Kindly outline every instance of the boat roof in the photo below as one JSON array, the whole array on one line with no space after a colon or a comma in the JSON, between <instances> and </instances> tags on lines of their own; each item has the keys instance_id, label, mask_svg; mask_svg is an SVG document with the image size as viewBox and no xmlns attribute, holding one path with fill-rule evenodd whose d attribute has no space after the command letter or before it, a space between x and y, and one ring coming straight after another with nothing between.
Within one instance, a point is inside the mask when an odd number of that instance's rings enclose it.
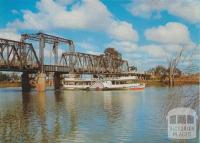
<instances>
[{"instance_id":1,"label":"boat roof","mask_svg":"<svg viewBox=\"0 0 200 143\"><path fill-rule=\"evenodd\" d=\"M66 82L67 81L81 81L79 82L84 81L89 81L87 82L92 81L121 81L134 80L138 78L131 76L133 77L121 77L107 78L98 79L98 78L87 79L75 78L64 78Z\"/></svg>"}]
</instances>

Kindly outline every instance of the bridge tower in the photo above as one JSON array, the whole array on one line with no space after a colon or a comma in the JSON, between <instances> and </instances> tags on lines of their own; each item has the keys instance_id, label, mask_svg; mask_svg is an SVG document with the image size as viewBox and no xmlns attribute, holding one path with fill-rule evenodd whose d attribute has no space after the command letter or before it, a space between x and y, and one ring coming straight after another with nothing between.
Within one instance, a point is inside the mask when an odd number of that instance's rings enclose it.
<instances>
[{"instance_id":1,"label":"bridge tower","mask_svg":"<svg viewBox=\"0 0 200 143\"><path fill-rule=\"evenodd\" d=\"M46 72L44 68L44 57L45 59L44 50L46 42L48 44L54 45L52 49L54 54L54 66L59 66L58 59L58 52L59 44L62 43L69 45L69 51L67 51L71 53L75 52L75 48L72 40L66 39L59 37L51 35L46 34L39 32L40 33L32 34L22 34L21 36L22 42L25 42L25 40L31 40L39 42L39 61L40 69L38 73L36 75L36 87L39 92L42 92L46 90ZM60 78L61 74L58 72L54 71L54 85L55 89L59 89L60 87ZM24 73L24 78L27 77ZM29 80L28 78L25 79Z\"/></svg>"}]
</instances>

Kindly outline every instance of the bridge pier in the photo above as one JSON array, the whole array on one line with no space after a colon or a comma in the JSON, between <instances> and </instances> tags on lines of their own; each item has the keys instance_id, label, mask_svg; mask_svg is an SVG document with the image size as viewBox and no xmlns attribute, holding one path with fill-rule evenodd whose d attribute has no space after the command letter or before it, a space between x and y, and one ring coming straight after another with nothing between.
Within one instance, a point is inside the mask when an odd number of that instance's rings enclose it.
<instances>
[{"instance_id":1,"label":"bridge pier","mask_svg":"<svg viewBox=\"0 0 200 143\"><path fill-rule=\"evenodd\" d=\"M30 91L32 86L31 83L31 78L29 77L29 73L25 72L23 72L21 76L21 77L22 91L26 91L26 92Z\"/></svg>"},{"instance_id":2,"label":"bridge pier","mask_svg":"<svg viewBox=\"0 0 200 143\"><path fill-rule=\"evenodd\" d=\"M39 73L36 77L36 88L38 92L44 92L46 89L46 74L41 72L42 73Z\"/></svg>"},{"instance_id":3,"label":"bridge pier","mask_svg":"<svg viewBox=\"0 0 200 143\"><path fill-rule=\"evenodd\" d=\"M60 73L56 73L55 71L54 76L54 88L55 90L60 89L61 85L60 80L61 82L61 74Z\"/></svg>"}]
</instances>

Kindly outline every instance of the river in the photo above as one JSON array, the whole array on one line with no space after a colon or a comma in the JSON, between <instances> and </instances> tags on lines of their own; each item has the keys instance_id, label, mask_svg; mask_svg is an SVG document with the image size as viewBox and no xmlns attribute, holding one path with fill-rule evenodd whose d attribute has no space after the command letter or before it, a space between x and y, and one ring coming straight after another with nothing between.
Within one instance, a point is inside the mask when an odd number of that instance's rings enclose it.
<instances>
[{"instance_id":1,"label":"river","mask_svg":"<svg viewBox=\"0 0 200 143\"><path fill-rule=\"evenodd\" d=\"M175 107L185 103L178 103L178 101L182 101L181 98L185 98L185 94L190 97L199 95L199 88L197 84L192 86L187 86L171 88L165 87L148 87L143 91L131 91L127 90L121 91L54 91L53 89L49 89L44 93L38 93L35 91L28 93L22 93L20 88L4 88L0 89L0 142L5 143L3 142L13 143L17 142L24 143L37 143L39 142L44 143L48 142L73 143L77 142L82 143L159 143L179 142L179 140L172 140L168 138L167 125L165 109L172 105ZM184 141L194 143L198 142L198 138ZM177 101L171 96L174 94L178 94Z\"/></svg>"}]
</instances>

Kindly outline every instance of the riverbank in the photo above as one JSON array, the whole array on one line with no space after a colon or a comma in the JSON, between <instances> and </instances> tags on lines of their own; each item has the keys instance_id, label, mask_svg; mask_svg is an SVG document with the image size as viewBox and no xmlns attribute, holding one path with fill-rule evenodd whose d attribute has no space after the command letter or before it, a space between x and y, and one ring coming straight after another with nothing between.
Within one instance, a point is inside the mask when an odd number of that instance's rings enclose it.
<instances>
[{"instance_id":1,"label":"riverbank","mask_svg":"<svg viewBox=\"0 0 200 143\"><path fill-rule=\"evenodd\" d=\"M21 86L21 82L14 82L4 81L0 81L0 88L13 87L20 87Z\"/></svg>"},{"instance_id":2,"label":"riverbank","mask_svg":"<svg viewBox=\"0 0 200 143\"><path fill-rule=\"evenodd\" d=\"M168 81L153 80L148 80L144 81L140 81L145 83L147 87L154 86L168 86ZM196 80L195 81L193 80L175 80L175 86L186 85L200 84L200 82Z\"/></svg>"},{"instance_id":3,"label":"riverbank","mask_svg":"<svg viewBox=\"0 0 200 143\"><path fill-rule=\"evenodd\" d=\"M143 80L139 82L145 83L147 87L155 86L157 87L164 86L168 86L168 81L152 80ZM175 81L175 86L186 85L200 84L199 80L188 80L178 79L176 80ZM0 84L0 88L13 87L21 87L21 82L12 82L4 81L2 82L1 80Z\"/></svg>"},{"instance_id":4,"label":"riverbank","mask_svg":"<svg viewBox=\"0 0 200 143\"><path fill-rule=\"evenodd\" d=\"M189 76L183 76L179 78L176 78L175 81L175 86L186 85L200 84L200 76L198 75L193 75ZM144 82L146 85L147 86L168 86L168 80L160 81L162 80L156 79L152 79L148 80L144 80L140 82Z\"/></svg>"}]
</instances>

